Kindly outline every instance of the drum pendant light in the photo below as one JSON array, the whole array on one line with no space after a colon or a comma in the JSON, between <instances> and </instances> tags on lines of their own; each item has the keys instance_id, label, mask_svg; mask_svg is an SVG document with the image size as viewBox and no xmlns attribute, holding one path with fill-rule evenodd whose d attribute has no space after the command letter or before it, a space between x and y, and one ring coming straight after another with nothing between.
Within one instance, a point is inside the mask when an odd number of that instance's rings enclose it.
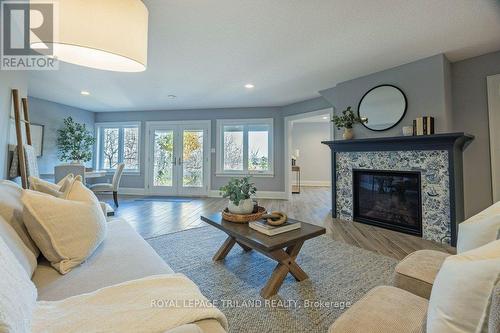
<instances>
[{"instance_id":1,"label":"drum pendant light","mask_svg":"<svg viewBox=\"0 0 500 333\"><path fill-rule=\"evenodd\" d=\"M142 0L64 0L55 2L57 9L55 26L56 32L51 40L41 40L44 44L53 46L53 54L58 60L97 69L121 72L140 72L145 70L147 66L148 32L148 11ZM38 43L33 43L32 47L36 48Z\"/></svg>"}]
</instances>

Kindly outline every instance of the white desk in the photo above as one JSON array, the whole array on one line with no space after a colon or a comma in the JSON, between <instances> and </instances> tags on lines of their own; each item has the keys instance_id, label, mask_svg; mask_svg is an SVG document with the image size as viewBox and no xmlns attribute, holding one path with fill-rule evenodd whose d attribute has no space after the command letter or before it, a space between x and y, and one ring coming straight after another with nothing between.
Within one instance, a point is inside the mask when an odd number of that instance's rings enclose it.
<instances>
[{"instance_id":1,"label":"white desk","mask_svg":"<svg viewBox=\"0 0 500 333\"><path fill-rule=\"evenodd\" d=\"M107 173L106 171L95 170L93 171L85 171L85 179L97 178L104 177L108 174Z\"/></svg>"}]
</instances>

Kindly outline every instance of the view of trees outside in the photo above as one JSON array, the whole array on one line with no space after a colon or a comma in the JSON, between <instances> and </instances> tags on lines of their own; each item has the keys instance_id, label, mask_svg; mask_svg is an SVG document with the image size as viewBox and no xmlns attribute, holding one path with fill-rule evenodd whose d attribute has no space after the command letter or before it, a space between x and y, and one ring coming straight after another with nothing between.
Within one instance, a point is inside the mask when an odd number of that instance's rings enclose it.
<instances>
[{"instance_id":1,"label":"view of trees outside","mask_svg":"<svg viewBox=\"0 0 500 333\"><path fill-rule=\"evenodd\" d=\"M224 140L223 144L224 154L224 170L243 170L243 128L237 131L233 129L234 130L226 130L226 127L224 130Z\"/></svg>"},{"instance_id":2,"label":"view of trees outside","mask_svg":"<svg viewBox=\"0 0 500 333\"><path fill-rule=\"evenodd\" d=\"M268 150L268 131L248 131L248 147L249 145L248 154L248 170L253 171L264 171L269 169Z\"/></svg>"},{"instance_id":3,"label":"view of trees outside","mask_svg":"<svg viewBox=\"0 0 500 333\"><path fill-rule=\"evenodd\" d=\"M139 133L139 129L136 127L132 128L124 128L124 144L123 161L125 164L125 169L139 169L139 158L138 154L139 150L138 147L139 139L138 137Z\"/></svg>"},{"instance_id":4,"label":"view of trees outside","mask_svg":"<svg viewBox=\"0 0 500 333\"><path fill-rule=\"evenodd\" d=\"M119 153L119 128L105 128L103 131L103 169L115 169L118 163Z\"/></svg>"},{"instance_id":5,"label":"view of trees outside","mask_svg":"<svg viewBox=\"0 0 500 333\"><path fill-rule=\"evenodd\" d=\"M120 161L120 147L123 147L123 163L125 163L125 169L139 169L139 159L138 152L139 136L138 138L139 131L137 127L133 127L129 128L103 128L103 156L102 169L115 169ZM120 146L120 136L123 140L123 144ZM120 135L120 131L124 131L122 135Z\"/></svg>"},{"instance_id":6,"label":"view of trees outside","mask_svg":"<svg viewBox=\"0 0 500 333\"><path fill-rule=\"evenodd\" d=\"M173 131L157 130L155 131L154 154L154 168L153 172L154 176L154 186L172 186L173 174L173 163L174 135Z\"/></svg>"},{"instance_id":7,"label":"view of trees outside","mask_svg":"<svg viewBox=\"0 0 500 333\"><path fill-rule=\"evenodd\" d=\"M224 170L243 171L244 169L244 156L243 152L244 148L244 131L243 126L226 126L224 129L224 143L223 147L224 151ZM269 169L269 131L261 129L251 129L246 132L248 135L248 171L264 171Z\"/></svg>"},{"instance_id":8,"label":"view of trees outside","mask_svg":"<svg viewBox=\"0 0 500 333\"><path fill-rule=\"evenodd\" d=\"M195 187L199 187L203 186L203 131L186 130L183 134L183 186Z\"/></svg>"}]
</instances>

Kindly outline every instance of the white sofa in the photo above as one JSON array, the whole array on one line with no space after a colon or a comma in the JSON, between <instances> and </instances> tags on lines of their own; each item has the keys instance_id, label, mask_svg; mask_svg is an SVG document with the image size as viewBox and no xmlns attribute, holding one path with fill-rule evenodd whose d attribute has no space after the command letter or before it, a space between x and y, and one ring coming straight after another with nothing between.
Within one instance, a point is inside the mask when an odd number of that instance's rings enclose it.
<instances>
[{"instance_id":1,"label":"white sofa","mask_svg":"<svg viewBox=\"0 0 500 333\"><path fill-rule=\"evenodd\" d=\"M153 275L175 273L154 250L126 221L116 218L111 218L108 223L107 237L88 260L65 275L60 274L40 255L37 266L31 278L38 290L38 300L49 301L64 299L73 296L94 291L101 288L136 279L147 277ZM5 204L14 207L14 213L19 216L20 212L16 212L21 205L17 202L17 198L13 198L12 191L4 191L5 181L0 181L0 218L7 220L12 217L4 216L9 209L5 209ZM221 333L225 331L218 321L213 319L199 321L195 323L204 333Z\"/></svg>"}]
</instances>

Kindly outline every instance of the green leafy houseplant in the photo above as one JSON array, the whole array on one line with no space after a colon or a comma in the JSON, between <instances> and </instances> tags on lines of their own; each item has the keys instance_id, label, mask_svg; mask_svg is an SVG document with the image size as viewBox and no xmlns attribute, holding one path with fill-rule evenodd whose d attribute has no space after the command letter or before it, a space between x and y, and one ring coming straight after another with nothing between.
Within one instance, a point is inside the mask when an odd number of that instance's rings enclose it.
<instances>
[{"instance_id":1,"label":"green leafy houseplant","mask_svg":"<svg viewBox=\"0 0 500 333\"><path fill-rule=\"evenodd\" d=\"M337 116L338 115L334 115L331 120L337 128L338 129L340 130L341 128L352 129L353 125L357 123L364 123L368 122L368 118L360 118L359 116L355 115L350 105L346 110L343 110L341 115Z\"/></svg>"},{"instance_id":2,"label":"green leafy houseplant","mask_svg":"<svg viewBox=\"0 0 500 333\"><path fill-rule=\"evenodd\" d=\"M241 178L233 178L229 181L227 185L220 187L220 193L224 198L228 198L234 205L238 206L242 200L250 199L253 194L254 196L257 190L253 183L250 183L250 177L245 177Z\"/></svg>"},{"instance_id":3,"label":"green leafy houseplant","mask_svg":"<svg viewBox=\"0 0 500 333\"><path fill-rule=\"evenodd\" d=\"M74 122L72 117L64 118L64 126L57 131L58 137L57 136L58 156L61 161L79 161L86 162L92 159L93 146L95 142L95 139L91 133L87 130L86 125Z\"/></svg>"}]
</instances>

